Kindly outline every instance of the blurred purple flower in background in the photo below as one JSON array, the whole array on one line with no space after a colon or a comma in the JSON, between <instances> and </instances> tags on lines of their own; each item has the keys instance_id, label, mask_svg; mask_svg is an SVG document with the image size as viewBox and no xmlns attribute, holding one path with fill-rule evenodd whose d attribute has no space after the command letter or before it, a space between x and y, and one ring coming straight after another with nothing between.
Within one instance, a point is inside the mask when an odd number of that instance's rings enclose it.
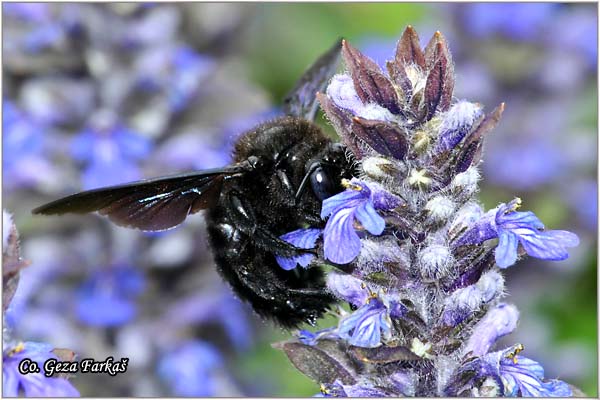
<instances>
[{"instance_id":1,"label":"blurred purple flower in background","mask_svg":"<svg viewBox=\"0 0 600 400\"><path fill-rule=\"evenodd\" d=\"M18 35L13 35L10 29L7 33L7 39L4 43L8 46L8 50L23 50L28 53L36 53L50 48L57 47L65 43L68 33L63 25L53 19L49 5L38 3L10 3L3 7L3 13L7 16L19 20L24 26L24 31Z\"/></svg>"},{"instance_id":2,"label":"blurred purple flower in background","mask_svg":"<svg viewBox=\"0 0 600 400\"><path fill-rule=\"evenodd\" d=\"M209 291L192 294L173 303L164 317L164 324L177 328L184 328L188 326L199 326L205 324L216 324L221 326L229 340L237 349L242 350L247 349L252 341L252 331L247 313L247 307L241 301L230 296L224 284L219 283L215 287L221 291L217 291L213 288Z\"/></svg>"},{"instance_id":3,"label":"blurred purple flower in background","mask_svg":"<svg viewBox=\"0 0 600 400\"><path fill-rule=\"evenodd\" d=\"M151 148L151 141L130 130L115 120L116 116L109 112L102 111L93 117L89 127L74 138L71 150L74 158L87 164L83 174L83 188L88 189L128 182L140 179L141 175L136 163L149 155Z\"/></svg>"},{"instance_id":4,"label":"blurred purple flower in background","mask_svg":"<svg viewBox=\"0 0 600 400\"><path fill-rule=\"evenodd\" d=\"M159 362L158 367L158 373L171 387L173 392L176 396L197 397L201 397L214 396L217 392L217 387L218 383L215 379L218 369L223 367L223 362L219 353L215 348L208 344L200 341L191 341L179 345L174 349L167 352Z\"/></svg>"},{"instance_id":5,"label":"blurred purple flower in background","mask_svg":"<svg viewBox=\"0 0 600 400\"><path fill-rule=\"evenodd\" d=\"M267 392L270 382L281 387L278 363L271 365L270 348L256 352L252 346L269 341L263 325L254 324L248 308L234 297L215 272L205 241L202 218L194 218L176 230L146 236L112 227L100 218L31 219L30 208L78 189L117 184L150 176L223 166L231 162L232 146L241 133L282 112L269 106L268 95L248 81L254 74L243 59L257 27L264 25L266 14L235 4L143 4L7 3L3 5L3 115L4 198L22 226L23 247L36 261L25 272L4 321L14 336L74 348L79 358L115 355L132 356L129 372L103 381L98 375L82 374L72 381L84 395L203 396L273 395L280 392ZM452 44L457 75L456 99L475 98L487 105L507 101L507 110L497 131L487 139L483 172L494 198L511 198L517 189L549 226L565 226L579 234L585 247L596 248L597 203L595 110L587 111L596 100L597 16L594 5L534 3L434 5L424 10L422 39L442 29ZM414 323L414 297L388 305L387 294L366 302L372 288L361 288L360 281L345 289L330 283L355 309L344 321L343 335L376 351L386 345L389 318L403 318L410 308L407 324ZM399 257L403 250L378 237L371 240L365 228L380 228L383 214L376 208L365 225L350 218L342 225L333 212L330 228L343 228L345 240L357 234L363 253L356 258L360 277L377 282L386 265L399 264L397 280L405 281L412 260ZM568 394L561 381L546 381L536 361L514 365L510 358L484 363L511 393ZM21 353L10 353L16 343L5 343L5 396L8 388L55 396L75 391L67 380L16 376L14 368ZM415 395L411 374L396 371L389 379L386 390L359 379L355 384L340 381L322 388L323 395L382 396L397 393ZM573 382L579 373L557 367L569 364L554 354L572 354L562 341L549 343L551 328L540 338L522 323L520 334L543 350L531 356L546 366L546 374ZM391 117L385 108L362 104L350 79L337 77L338 100L363 116ZM385 60L392 57L398 36L382 38L370 33L359 46L385 71ZM485 274L488 285L447 297L482 308L504 286ZM449 251L445 243L424 243L417 260L423 264L435 256L435 272L443 271ZM325 339L338 340L340 325L313 333L305 331L305 343L316 347ZM523 278L531 308L544 280L564 271L551 270L533 281ZM579 248L570 262L574 273L581 269L589 250ZM504 326L488 326L484 334L512 331L514 319L508 317ZM579 371L593 375L592 356L577 359ZM530 268L508 269L513 288ZM376 22L388 33L404 24L381 20ZM457 320L472 314L448 306L445 310ZM362 28L352 20L348 36L357 36ZM383 263L373 259L385 249L389 256ZM342 250L352 249L352 241L342 241ZM53 348L39 344L43 357ZM271 49L271 41L259 40L260 46ZM279 84L280 77L267 77L271 85ZM422 286L406 289L416 297ZM344 4L344 13L361 13ZM280 7L277 15L285 16L285 6ZM484 202L493 197L484 189ZM301 265L314 258L308 253Z\"/></svg>"},{"instance_id":6,"label":"blurred purple flower in background","mask_svg":"<svg viewBox=\"0 0 600 400\"><path fill-rule=\"evenodd\" d=\"M558 4L550 3L474 3L466 7L463 17L465 21L464 25L468 32L477 37L485 38L498 34L502 35L515 40L534 40L541 32L547 20L555 15L555 11L560 7Z\"/></svg>"},{"instance_id":7,"label":"blurred purple flower in background","mask_svg":"<svg viewBox=\"0 0 600 400\"><path fill-rule=\"evenodd\" d=\"M232 18L238 9L221 10L217 5L117 4L52 4L14 3L3 6L5 32L3 44L8 61L4 70L4 188L12 190L9 202L15 202L17 216L27 219L32 205L22 199L37 203L81 187L87 189L139 180L149 174L222 166L230 162L233 141L241 131L271 116L256 110L269 108L264 95L239 76L234 80L212 79L226 54L223 50L228 30L217 31L224 37L211 37L210 29L197 38L204 12L197 14L196 9L204 9L220 21L224 11ZM92 219L73 230L60 223L28 230L26 248L44 262L28 273L6 318L17 335L23 331L41 341L66 343L77 350L79 358L135 354L139 359L131 360L131 375L117 376L97 394L145 393L143 381L130 378L139 374L159 381L158 371L151 361L161 358L167 366L159 374L170 384L151 393L167 395L239 393L235 379L209 388L209 377L224 357L236 357L252 343L254 327L246 309L217 279L206 246L194 245L204 240L202 229L183 227L166 235L145 236L112 228L100 219ZM126 337L141 326L156 326L167 321L156 335L144 330L145 337L128 349ZM214 286L210 298L185 297L200 284ZM98 376L78 376L84 393L97 385ZM215 102L227 93L236 93L230 102L234 110L223 114L222 106ZM176 351L164 343L176 340L188 344ZM162 241L175 234L178 245L169 245L166 252ZM54 380L44 384L47 389L54 388ZM151 247L155 255L147 257ZM57 391L45 394L60 396ZM201 121L194 120L203 112ZM233 22L229 29L238 29ZM176 323L169 318L177 315Z\"/></svg>"},{"instance_id":8,"label":"blurred purple flower in background","mask_svg":"<svg viewBox=\"0 0 600 400\"><path fill-rule=\"evenodd\" d=\"M49 8L48 4L42 3L23 3L15 2L5 4L2 9L5 16L7 17L11 17L39 23L49 19Z\"/></svg>"},{"instance_id":9,"label":"blurred purple flower in background","mask_svg":"<svg viewBox=\"0 0 600 400\"><path fill-rule=\"evenodd\" d=\"M93 272L89 279L84 282L79 289L76 298L76 314L79 321L90 326L103 327L118 326L126 323L136 317L137 309L135 300L142 292L145 284L142 272L134 267L123 265L116 265L103 268L99 268Z\"/></svg>"},{"instance_id":10,"label":"blurred purple flower in background","mask_svg":"<svg viewBox=\"0 0 600 400\"><path fill-rule=\"evenodd\" d=\"M215 61L209 57L198 53L187 46L171 47L153 47L141 55L136 64L137 74L137 85L145 92L163 92L170 107L175 113L189 106L191 102L199 92L202 82L215 67Z\"/></svg>"},{"instance_id":11,"label":"blurred purple flower in background","mask_svg":"<svg viewBox=\"0 0 600 400\"><path fill-rule=\"evenodd\" d=\"M46 132L47 126L37 123L14 103L6 98L3 105L3 170L4 188L12 189L34 187L38 185L51 184L57 177L57 172L47 157ZM39 173L44 170L44 174Z\"/></svg>"},{"instance_id":12,"label":"blurred purple flower in background","mask_svg":"<svg viewBox=\"0 0 600 400\"><path fill-rule=\"evenodd\" d=\"M524 190L538 187L551 182L564 173L565 169L565 156L561 149L548 142L540 142L534 138L518 145L504 145L498 151L490 152L488 159L490 163L489 172L490 180L498 184L505 185ZM501 164L503 168L496 168Z\"/></svg>"},{"instance_id":13,"label":"blurred purple flower in background","mask_svg":"<svg viewBox=\"0 0 600 400\"><path fill-rule=\"evenodd\" d=\"M3 397L18 397L21 395L28 397L79 397L79 393L67 379L56 377L45 377L42 367L46 361L51 358L58 358L52 353L53 347L47 344L31 342L25 342L11 348L5 348L3 352ZM26 358L36 363L41 372L25 374L22 374L19 369L19 364Z\"/></svg>"}]
</instances>

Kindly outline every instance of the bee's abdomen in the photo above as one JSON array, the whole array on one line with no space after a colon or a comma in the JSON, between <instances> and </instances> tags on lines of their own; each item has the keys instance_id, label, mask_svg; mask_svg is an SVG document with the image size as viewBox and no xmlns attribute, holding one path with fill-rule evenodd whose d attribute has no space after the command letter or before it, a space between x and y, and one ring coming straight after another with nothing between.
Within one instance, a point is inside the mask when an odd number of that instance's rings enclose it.
<instances>
[{"instance_id":1,"label":"bee's abdomen","mask_svg":"<svg viewBox=\"0 0 600 400\"><path fill-rule=\"evenodd\" d=\"M241 299L249 303L259 315L276 320L281 325L287 327L295 327L305 322L314 323L329 307L335 300L326 290L323 280L323 272L317 268L295 271L286 271L280 268L272 254L257 247L250 236L245 234L232 223L222 208L218 207L210 212L208 229L218 271Z\"/></svg>"}]
</instances>

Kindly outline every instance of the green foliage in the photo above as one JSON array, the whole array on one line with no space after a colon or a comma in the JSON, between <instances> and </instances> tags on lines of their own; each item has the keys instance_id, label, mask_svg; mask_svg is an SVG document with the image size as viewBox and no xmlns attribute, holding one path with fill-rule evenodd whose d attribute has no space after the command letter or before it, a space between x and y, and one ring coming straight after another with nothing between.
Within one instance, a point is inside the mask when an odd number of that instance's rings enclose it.
<instances>
[{"instance_id":1,"label":"green foliage","mask_svg":"<svg viewBox=\"0 0 600 400\"><path fill-rule=\"evenodd\" d=\"M259 85L268 89L275 101L279 101L294 83L297 78L309 64L340 36L350 40L366 35L379 35L397 38L406 24L419 22L426 11L425 6L412 4L369 4L365 3L343 4L309 4L288 3L284 4L263 4L256 12L261 16L256 18L244 45L248 52L247 56L253 77Z\"/></svg>"}]
</instances>

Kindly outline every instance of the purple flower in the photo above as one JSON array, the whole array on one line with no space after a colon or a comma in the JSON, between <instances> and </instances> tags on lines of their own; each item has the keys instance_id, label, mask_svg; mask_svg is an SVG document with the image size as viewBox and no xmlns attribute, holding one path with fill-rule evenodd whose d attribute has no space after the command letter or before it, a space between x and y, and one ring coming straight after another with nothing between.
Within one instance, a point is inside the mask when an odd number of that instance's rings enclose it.
<instances>
[{"instance_id":1,"label":"purple flower","mask_svg":"<svg viewBox=\"0 0 600 400\"><path fill-rule=\"evenodd\" d=\"M213 59L198 53L190 47L181 46L179 47L160 47L150 50L138 60L138 78L137 85L142 89L153 92L158 91L164 93L171 108L175 112L183 110L194 98L198 92L203 81L214 68L215 64Z\"/></svg>"},{"instance_id":2,"label":"purple flower","mask_svg":"<svg viewBox=\"0 0 600 400\"><path fill-rule=\"evenodd\" d=\"M312 346L316 345L319 340L324 339L330 339L339 337L337 333L337 329L332 327L315 332L314 333L306 330L300 330L298 333L298 337L299 341L307 345L311 345Z\"/></svg>"},{"instance_id":3,"label":"purple flower","mask_svg":"<svg viewBox=\"0 0 600 400\"><path fill-rule=\"evenodd\" d=\"M506 268L514 264L517 259L517 252L519 242L528 255L545 260L563 260L569 257L566 248L576 246L580 243L576 234L567 231L557 230L543 231L544 227L543 223L537 218L533 212L516 212L515 210L520 206L521 200L517 198L507 204L503 204L487 213L458 239L455 246L478 244L493 238L499 238L499 242L495 251L496 262L499 267Z\"/></svg>"},{"instance_id":4,"label":"purple flower","mask_svg":"<svg viewBox=\"0 0 600 400\"><path fill-rule=\"evenodd\" d=\"M82 285L77 296L76 309L77 318L84 324L92 326L118 326L124 324L136 316L137 310L134 300L136 296L140 294L144 287L144 277L138 269L126 266L119 266L100 270L96 272Z\"/></svg>"},{"instance_id":5,"label":"purple flower","mask_svg":"<svg viewBox=\"0 0 600 400\"><path fill-rule=\"evenodd\" d=\"M176 40L178 26L180 22L180 16L178 10L173 7L155 7L157 4L147 3L138 3L135 6L140 14L136 17L127 19L127 28L120 32L119 37L120 46L128 50L135 50L139 48L148 48L157 47L164 43L170 42ZM146 8L146 12L141 12Z\"/></svg>"},{"instance_id":6,"label":"purple flower","mask_svg":"<svg viewBox=\"0 0 600 400\"><path fill-rule=\"evenodd\" d=\"M17 397L23 395L26 397L79 397L79 393L72 385L69 381L63 378L51 377L46 377L43 372L24 374L19 372L19 365L26 357L36 363L41 371L45 361L51 358L57 359L58 357L52 353L53 347L47 344L31 342L26 342L20 344L13 348L5 349L3 353L3 391L2 393L4 397Z\"/></svg>"},{"instance_id":7,"label":"purple flower","mask_svg":"<svg viewBox=\"0 0 600 400\"><path fill-rule=\"evenodd\" d=\"M559 380L548 380L544 379L544 369L540 364L530 359L517 355L520 350L522 350L522 346L517 345L510 348L497 352L489 354L484 357L484 361L488 364L501 379L503 386L503 394L507 397L568 397L572 396L572 392L568 384Z\"/></svg>"},{"instance_id":8,"label":"purple flower","mask_svg":"<svg viewBox=\"0 0 600 400\"><path fill-rule=\"evenodd\" d=\"M83 188L88 189L132 181L140 178L140 173L137 165L137 161L147 156L150 152L151 144L149 140L128 129L114 120L113 116L102 114L93 126L80 133L73 141L71 150L74 158L88 163L83 175ZM99 120L107 117L107 120Z\"/></svg>"},{"instance_id":9,"label":"purple flower","mask_svg":"<svg viewBox=\"0 0 600 400\"><path fill-rule=\"evenodd\" d=\"M511 146L503 145L497 146L495 150L488 155L487 161L484 165L486 175L491 181L517 189L531 190L553 181L565 173L567 169L568 160L564 151L558 146L547 141L542 141L536 138L525 140L521 139L517 142L512 142Z\"/></svg>"},{"instance_id":10,"label":"purple flower","mask_svg":"<svg viewBox=\"0 0 600 400\"><path fill-rule=\"evenodd\" d=\"M164 142L159 150L155 152L153 156L159 163L164 164L168 168L173 168L177 170L196 169L200 170L205 169L221 167L231 162L231 155L230 149L226 149L221 143L210 143L209 139L216 135L209 136L209 132L204 132L194 129L194 130L177 135Z\"/></svg>"},{"instance_id":11,"label":"purple flower","mask_svg":"<svg viewBox=\"0 0 600 400\"><path fill-rule=\"evenodd\" d=\"M364 54L377 63L377 64L384 72L386 69L386 62L394 52L397 41L395 38L389 38L378 36L366 36L361 39L360 48Z\"/></svg>"},{"instance_id":12,"label":"purple flower","mask_svg":"<svg viewBox=\"0 0 600 400\"><path fill-rule=\"evenodd\" d=\"M173 394L177 396L192 397L201 397L214 396L218 388L215 379L215 372L222 364L221 356L217 350L209 344L199 341L189 341L166 353L164 357L160 360L158 367L158 373L169 385Z\"/></svg>"},{"instance_id":13,"label":"purple flower","mask_svg":"<svg viewBox=\"0 0 600 400\"><path fill-rule=\"evenodd\" d=\"M300 229L285 234L280 237L283 240L290 243L299 248L306 249L310 249L314 248L316 241L323 231L320 229ZM314 257L314 254L310 253L300 255L290 258L281 257L276 255L275 257L279 265L285 270L295 269L298 264L306 269Z\"/></svg>"},{"instance_id":14,"label":"purple flower","mask_svg":"<svg viewBox=\"0 0 600 400\"><path fill-rule=\"evenodd\" d=\"M65 46L68 38L68 31L61 20L60 11L56 12L49 7L36 4L15 4L8 7L3 7L3 12L7 17L6 21L8 26L5 40L8 53L19 52L34 54L49 49L57 49L62 46Z\"/></svg>"},{"instance_id":15,"label":"purple flower","mask_svg":"<svg viewBox=\"0 0 600 400\"><path fill-rule=\"evenodd\" d=\"M43 3L16 3L8 3L2 6L2 10L5 16L8 17L21 19L28 22L35 22L40 23L48 20L50 16L49 4Z\"/></svg>"},{"instance_id":16,"label":"purple flower","mask_svg":"<svg viewBox=\"0 0 600 400\"><path fill-rule=\"evenodd\" d=\"M516 327L519 317L519 313L516 307L512 305L501 303L493 309L489 311L486 315L475 327L465 349L465 354L471 352L475 355L482 356L486 354L490 348L499 338L512 332Z\"/></svg>"},{"instance_id":17,"label":"purple flower","mask_svg":"<svg viewBox=\"0 0 600 400\"><path fill-rule=\"evenodd\" d=\"M514 39L521 40L530 40L534 39L536 35L540 33L544 24L549 18L553 18L558 5L549 3L474 3L468 5L465 10L465 26L472 34L482 37L487 37L495 33L500 33Z\"/></svg>"},{"instance_id":18,"label":"purple flower","mask_svg":"<svg viewBox=\"0 0 600 400\"><path fill-rule=\"evenodd\" d=\"M77 126L92 113L96 106L96 89L92 80L79 78L63 77L44 77L30 79L22 85L20 96L20 102L31 119L48 126L60 125L69 128Z\"/></svg>"},{"instance_id":19,"label":"purple flower","mask_svg":"<svg viewBox=\"0 0 600 400\"><path fill-rule=\"evenodd\" d=\"M26 187L33 187L44 183L49 184L57 180L58 174L56 170L47 160L46 137L47 132L46 127L38 123L29 115L25 113L9 100L5 100L3 107L3 150L4 185L11 188Z\"/></svg>"},{"instance_id":20,"label":"purple flower","mask_svg":"<svg viewBox=\"0 0 600 400\"><path fill-rule=\"evenodd\" d=\"M246 349L251 343L251 328L244 305L240 300L232 297L220 283L214 287L214 291L193 294L176 302L169 308L162 323L166 326L170 326L179 329L185 329L192 326L220 324L231 342L238 349Z\"/></svg>"},{"instance_id":21,"label":"purple flower","mask_svg":"<svg viewBox=\"0 0 600 400\"><path fill-rule=\"evenodd\" d=\"M543 38L546 40L555 45L560 49L563 55L565 51L571 51L575 50L580 52L585 56L589 66L595 69L598 57L597 22L597 12L588 5L580 4L578 8L573 7L558 15L555 21L556 26L568 26L569 29L562 30L560 35L553 35Z\"/></svg>"},{"instance_id":22,"label":"purple flower","mask_svg":"<svg viewBox=\"0 0 600 400\"><path fill-rule=\"evenodd\" d=\"M379 185L371 183L369 188L366 183L354 178L349 182L345 180L346 190L323 201L321 216L324 219L329 216L324 232L324 254L326 259L338 264L347 264L356 258L360 252L361 242L354 225L355 218L361 223L364 229L375 235L380 235L385 227L385 221L375 210L391 210L401 204L400 198L386 191Z\"/></svg>"},{"instance_id":23,"label":"purple flower","mask_svg":"<svg viewBox=\"0 0 600 400\"><path fill-rule=\"evenodd\" d=\"M369 293L363 281L349 274L339 273L332 271L327 276L327 288L337 297L343 299L355 306L358 307L365 303L369 297Z\"/></svg>"},{"instance_id":24,"label":"purple flower","mask_svg":"<svg viewBox=\"0 0 600 400\"><path fill-rule=\"evenodd\" d=\"M349 344L360 347L371 348L377 347L381 345L382 340L389 340L392 335L392 325L389 313L388 308L378 297L371 297L368 302L356 310L352 313L341 319L338 328L338 333L340 337L348 341Z\"/></svg>"}]
</instances>

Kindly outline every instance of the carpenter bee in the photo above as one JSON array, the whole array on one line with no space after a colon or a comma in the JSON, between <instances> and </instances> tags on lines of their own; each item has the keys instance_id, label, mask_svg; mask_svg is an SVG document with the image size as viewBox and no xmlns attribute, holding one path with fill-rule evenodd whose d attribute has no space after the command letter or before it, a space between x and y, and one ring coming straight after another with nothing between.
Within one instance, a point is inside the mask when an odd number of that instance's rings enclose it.
<instances>
[{"instance_id":1,"label":"carpenter bee","mask_svg":"<svg viewBox=\"0 0 600 400\"><path fill-rule=\"evenodd\" d=\"M325 88L337 65L341 44L340 40L307 70L285 100L284 109L287 115L259 125L242 135L235 145L233 164L221 168L191 172L77 193L36 208L32 213L47 215L98 212L119 225L149 231L166 230L182 223L187 216L206 209L209 239L219 272L241 299L249 302L259 315L271 318L284 327L293 327L305 322L314 323L335 300L326 290L323 271L318 268L283 270L276 262L275 255L289 257L305 254L307 250L298 248L279 238L282 234L307 226L324 226L319 214L322 200L343 190L341 179L353 177L354 158L341 144L332 142L313 121L317 108L316 94Z\"/></svg>"}]
</instances>

